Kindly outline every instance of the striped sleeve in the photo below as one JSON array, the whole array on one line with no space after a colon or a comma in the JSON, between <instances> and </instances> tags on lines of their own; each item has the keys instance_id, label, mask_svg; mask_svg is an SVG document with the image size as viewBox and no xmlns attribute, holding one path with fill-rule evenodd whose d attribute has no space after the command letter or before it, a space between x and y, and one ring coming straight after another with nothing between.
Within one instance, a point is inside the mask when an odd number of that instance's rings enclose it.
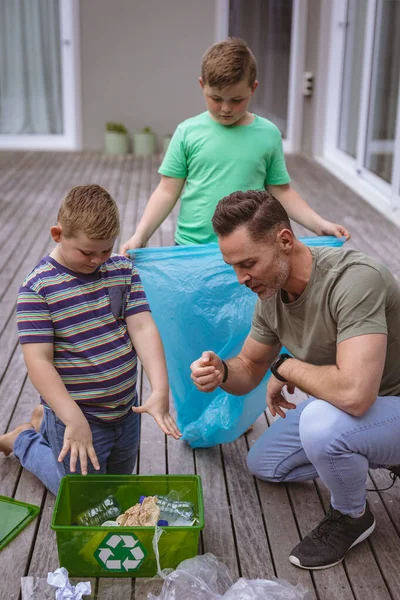
<instances>
[{"instance_id":1,"label":"striped sleeve","mask_svg":"<svg viewBox=\"0 0 400 600\"><path fill-rule=\"evenodd\" d=\"M38 293L27 287L21 287L18 296L16 311L17 323L19 335L19 340L21 344L32 343L53 343L54 339L54 329L48 305L45 299Z\"/></svg>"},{"instance_id":2,"label":"striped sleeve","mask_svg":"<svg viewBox=\"0 0 400 600\"><path fill-rule=\"evenodd\" d=\"M131 272L131 276L130 293L128 297L125 312L125 317L141 312L150 311L150 309L139 274L135 266L133 266Z\"/></svg>"}]
</instances>

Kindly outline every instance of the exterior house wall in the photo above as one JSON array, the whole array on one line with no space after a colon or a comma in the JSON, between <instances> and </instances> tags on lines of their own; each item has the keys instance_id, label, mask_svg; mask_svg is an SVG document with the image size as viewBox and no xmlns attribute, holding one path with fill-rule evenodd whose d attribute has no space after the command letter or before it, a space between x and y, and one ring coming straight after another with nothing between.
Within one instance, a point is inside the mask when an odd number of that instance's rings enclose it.
<instances>
[{"instance_id":1,"label":"exterior house wall","mask_svg":"<svg viewBox=\"0 0 400 600\"><path fill-rule=\"evenodd\" d=\"M104 126L106 121L122 122L131 131L150 125L159 135L173 132L179 122L204 110L204 102L197 79L200 72L201 57L208 46L215 41L215 0L167 0L81 0L81 58L83 147L87 149L101 149L103 145Z\"/></svg>"}]
</instances>

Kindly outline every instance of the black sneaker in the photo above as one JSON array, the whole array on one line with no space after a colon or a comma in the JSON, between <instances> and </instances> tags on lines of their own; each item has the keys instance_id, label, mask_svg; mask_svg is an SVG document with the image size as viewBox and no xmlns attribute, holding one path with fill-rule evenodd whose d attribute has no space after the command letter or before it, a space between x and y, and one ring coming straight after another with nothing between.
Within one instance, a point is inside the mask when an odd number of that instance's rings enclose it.
<instances>
[{"instance_id":1,"label":"black sneaker","mask_svg":"<svg viewBox=\"0 0 400 600\"><path fill-rule=\"evenodd\" d=\"M341 562L352 547L366 539L373 531L375 527L375 520L367 502L364 514L359 518L353 518L348 515L343 514L331 507L327 515L316 528L305 537L294 549L289 558L292 564L305 569L323 569L331 567Z\"/></svg>"}]
</instances>

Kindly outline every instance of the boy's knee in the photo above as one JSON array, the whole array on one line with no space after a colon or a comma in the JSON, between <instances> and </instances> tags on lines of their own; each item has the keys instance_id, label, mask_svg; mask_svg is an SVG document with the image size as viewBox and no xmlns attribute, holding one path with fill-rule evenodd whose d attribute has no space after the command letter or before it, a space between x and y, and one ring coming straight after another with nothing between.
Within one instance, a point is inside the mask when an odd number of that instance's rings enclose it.
<instances>
[{"instance_id":1,"label":"boy's knee","mask_svg":"<svg viewBox=\"0 0 400 600\"><path fill-rule=\"evenodd\" d=\"M300 418L299 429L301 443L309 459L312 461L313 457L324 454L335 438L340 432L338 426L341 411L329 403L325 401L317 399L310 403L303 411Z\"/></svg>"}]
</instances>

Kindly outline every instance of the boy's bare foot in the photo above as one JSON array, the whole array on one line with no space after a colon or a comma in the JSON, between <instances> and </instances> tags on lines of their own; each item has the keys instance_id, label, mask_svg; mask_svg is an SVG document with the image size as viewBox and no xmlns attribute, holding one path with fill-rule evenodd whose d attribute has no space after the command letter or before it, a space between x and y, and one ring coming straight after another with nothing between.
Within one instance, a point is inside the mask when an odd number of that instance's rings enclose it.
<instances>
[{"instance_id":1,"label":"boy's bare foot","mask_svg":"<svg viewBox=\"0 0 400 600\"><path fill-rule=\"evenodd\" d=\"M38 432L39 432L43 418L44 418L44 409L43 405L37 405L33 411L31 416L31 420L30 421L37 433Z\"/></svg>"},{"instance_id":2,"label":"boy's bare foot","mask_svg":"<svg viewBox=\"0 0 400 600\"><path fill-rule=\"evenodd\" d=\"M21 431L32 428L32 423L25 423L18 426L12 431L2 435L0 435L0 452L3 452L7 456L13 451L13 447L16 439L21 432Z\"/></svg>"}]
</instances>

